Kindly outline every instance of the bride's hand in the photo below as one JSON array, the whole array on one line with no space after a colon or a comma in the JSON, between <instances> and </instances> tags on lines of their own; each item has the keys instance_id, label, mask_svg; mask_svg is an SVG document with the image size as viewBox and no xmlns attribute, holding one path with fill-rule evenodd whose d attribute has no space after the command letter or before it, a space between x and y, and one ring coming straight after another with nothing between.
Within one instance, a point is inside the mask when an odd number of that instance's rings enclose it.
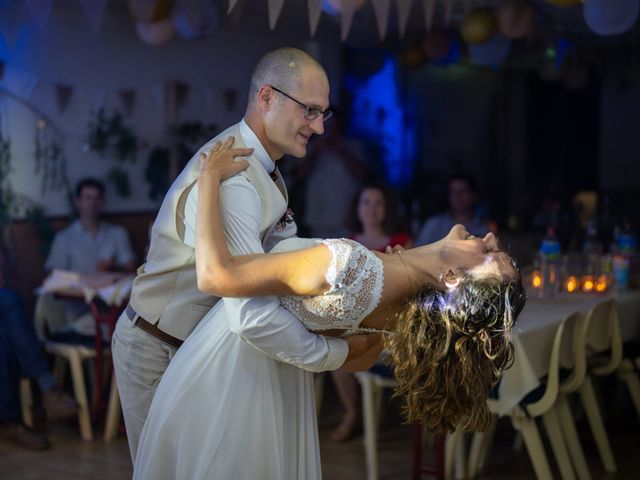
<instances>
[{"instance_id":1,"label":"bride's hand","mask_svg":"<svg viewBox=\"0 0 640 480\"><path fill-rule=\"evenodd\" d=\"M223 143L217 141L209 152L200 154L200 160L201 176L214 178L218 181L222 181L246 169L249 165L248 160L235 158L249 155L253 152L253 148L230 148L235 138L231 136Z\"/></svg>"}]
</instances>

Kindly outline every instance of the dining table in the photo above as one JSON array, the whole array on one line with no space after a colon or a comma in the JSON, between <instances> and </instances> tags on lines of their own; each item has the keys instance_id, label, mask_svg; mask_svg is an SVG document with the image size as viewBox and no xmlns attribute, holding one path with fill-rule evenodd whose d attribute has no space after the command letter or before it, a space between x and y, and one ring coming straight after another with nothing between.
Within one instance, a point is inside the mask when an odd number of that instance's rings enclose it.
<instances>
[{"instance_id":1,"label":"dining table","mask_svg":"<svg viewBox=\"0 0 640 480\"><path fill-rule=\"evenodd\" d=\"M518 318L512 332L513 360L512 366L504 371L498 388L497 407L496 413L501 416L506 414L514 407L531 391L540 386L542 377L547 375L549 366L551 349L558 326L572 313L579 312L585 315L600 302L613 298L618 310L621 337L623 342L640 337L640 290L620 290L613 289L604 293L563 293L551 298L538 298L535 292L530 292L525 306ZM610 344L607 326L597 325L589 329L587 336L587 346L591 352L601 352L607 350ZM571 368L573 361L572 342L562 342L560 353L560 363L562 367Z\"/></svg>"}]
</instances>

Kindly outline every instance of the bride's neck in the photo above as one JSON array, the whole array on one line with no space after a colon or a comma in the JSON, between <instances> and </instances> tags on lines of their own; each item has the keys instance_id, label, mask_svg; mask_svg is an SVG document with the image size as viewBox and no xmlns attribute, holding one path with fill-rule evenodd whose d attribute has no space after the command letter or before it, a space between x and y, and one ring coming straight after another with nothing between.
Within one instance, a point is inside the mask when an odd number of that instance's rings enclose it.
<instances>
[{"instance_id":1,"label":"bride's neck","mask_svg":"<svg viewBox=\"0 0 640 480\"><path fill-rule=\"evenodd\" d=\"M443 289L441 278L445 267L440 255L440 244L434 243L405 251L401 253L403 262L410 280L415 283L420 287L427 285L437 289Z\"/></svg>"}]
</instances>

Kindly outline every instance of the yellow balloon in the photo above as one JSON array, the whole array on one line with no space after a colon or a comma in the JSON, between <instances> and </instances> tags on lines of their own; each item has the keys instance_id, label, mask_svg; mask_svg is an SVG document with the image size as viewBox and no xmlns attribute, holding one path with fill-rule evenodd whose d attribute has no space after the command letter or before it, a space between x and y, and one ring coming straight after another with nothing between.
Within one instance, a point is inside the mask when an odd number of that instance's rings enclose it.
<instances>
[{"instance_id":1,"label":"yellow balloon","mask_svg":"<svg viewBox=\"0 0 640 480\"><path fill-rule=\"evenodd\" d=\"M569 7L576 6L582 3L582 1L580 0L547 0L548 2L556 6L561 7Z\"/></svg>"},{"instance_id":2,"label":"yellow balloon","mask_svg":"<svg viewBox=\"0 0 640 480\"><path fill-rule=\"evenodd\" d=\"M493 38L497 30L497 20L493 9L485 8L478 8L468 13L463 19L460 30L461 35L467 44L479 44L484 43Z\"/></svg>"}]
</instances>

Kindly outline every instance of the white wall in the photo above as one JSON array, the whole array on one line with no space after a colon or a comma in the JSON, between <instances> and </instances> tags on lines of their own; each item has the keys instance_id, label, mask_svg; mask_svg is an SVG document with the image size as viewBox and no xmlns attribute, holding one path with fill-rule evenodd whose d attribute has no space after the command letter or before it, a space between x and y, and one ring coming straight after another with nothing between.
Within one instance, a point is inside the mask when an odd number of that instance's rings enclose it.
<instances>
[{"instance_id":1,"label":"white wall","mask_svg":"<svg viewBox=\"0 0 640 480\"><path fill-rule=\"evenodd\" d=\"M222 30L203 40L185 40L177 37L161 48L148 47L137 38L133 22L126 13L126 4L109 2L99 35L92 31L78 2L76 7L55 5L45 29L39 30L27 17L14 46L0 35L0 60L5 61L5 76L0 85L15 92L20 89L26 74L37 77L38 83L29 101L51 119L62 132L69 175L72 185L79 179L86 176L102 177L116 163L92 153L84 152L82 147L86 140L91 107L89 92L96 89L108 92L105 108L123 111L118 93L121 89L135 89L137 94L135 111L126 120L140 139L152 147L166 142L164 115L155 105L150 94L151 88L169 80L181 81L190 86L190 95L178 121L198 121L217 124L221 129L239 120L244 112L249 76L257 60L266 51L282 46L296 46L316 54L327 69L333 84L341 78L339 38L333 43L311 42L307 36L294 36L285 28L276 29L275 33L250 34ZM0 110L11 137L13 165L12 184L16 191L45 206L47 215L64 215L68 213L68 204L61 192L50 192L41 198L39 178L34 177L33 142L36 117L18 103L0 94ZM152 210L157 207L147 196L148 187L143 174L150 148L139 150L137 163L127 167L134 196L122 199L108 186L106 210L110 212ZM59 115L54 86L57 82L74 86L74 94L67 110ZM226 111L221 92L232 87L239 91L237 107L232 111ZM216 94L209 110L205 109L205 90L212 87ZM8 13L15 5L0 4L0 18ZM331 93L334 102L337 88Z\"/></svg>"}]
</instances>

